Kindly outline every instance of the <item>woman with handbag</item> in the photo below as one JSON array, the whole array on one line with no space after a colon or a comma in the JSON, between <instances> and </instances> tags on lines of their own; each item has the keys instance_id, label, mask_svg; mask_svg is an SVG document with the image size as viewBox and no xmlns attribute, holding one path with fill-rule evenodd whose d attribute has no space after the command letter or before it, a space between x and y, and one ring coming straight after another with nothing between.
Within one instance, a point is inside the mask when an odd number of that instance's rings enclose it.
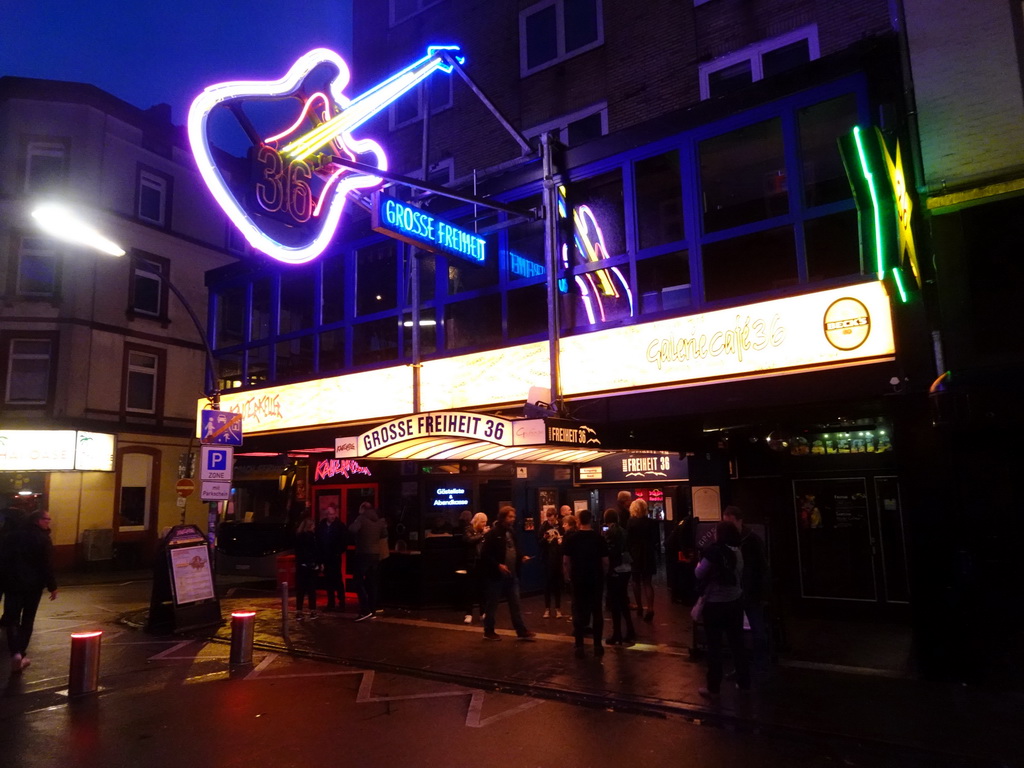
<instances>
[{"instance_id":1,"label":"woman with handbag","mask_svg":"<svg viewBox=\"0 0 1024 768\"><path fill-rule=\"evenodd\" d=\"M704 552L695 570L696 577L703 587L701 597L693 612L695 620L703 620L707 644L708 665L706 686L698 689L699 695L714 700L719 696L723 672L724 639L728 641L735 665L737 686L740 690L749 690L751 682L749 664L743 638L743 616L741 580L743 564L738 531L730 522L720 522L715 529L714 541Z\"/></svg>"},{"instance_id":2,"label":"woman with handbag","mask_svg":"<svg viewBox=\"0 0 1024 768\"><path fill-rule=\"evenodd\" d=\"M606 604L610 614L612 623L612 635L606 643L612 645L624 644L631 645L635 640L635 629L629 608L628 587L631 577L631 557L627 547L626 534L619 524L618 510L612 508L605 510L603 533L609 549L609 566ZM625 637L620 633L623 617L625 621L626 632Z\"/></svg>"}]
</instances>

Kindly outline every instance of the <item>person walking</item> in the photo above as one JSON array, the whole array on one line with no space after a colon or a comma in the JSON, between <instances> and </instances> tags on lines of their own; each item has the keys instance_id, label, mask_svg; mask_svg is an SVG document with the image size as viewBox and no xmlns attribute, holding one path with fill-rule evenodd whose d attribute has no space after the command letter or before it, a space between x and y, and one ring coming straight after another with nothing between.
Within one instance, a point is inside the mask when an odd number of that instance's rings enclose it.
<instances>
[{"instance_id":1,"label":"person walking","mask_svg":"<svg viewBox=\"0 0 1024 768\"><path fill-rule=\"evenodd\" d=\"M770 643L767 622L767 607L769 603L771 578L770 567L764 542L761 537L743 523L743 513L740 507L729 505L723 511L722 520L731 523L739 532L740 542L739 546L743 560L743 568L741 581L743 610L750 624L752 647L752 664L756 672L760 675L767 673L770 660Z\"/></svg>"},{"instance_id":2,"label":"person walking","mask_svg":"<svg viewBox=\"0 0 1024 768\"><path fill-rule=\"evenodd\" d=\"M379 567L381 547L380 540L387 537L386 523L378 516L377 511L371 503L364 502L360 504L358 516L349 529L355 544L354 560L355 584L359 602L359 614L355 621L363 621L375 617L378 606L379 576Z\"/></svg>"},{"instance_id":3,"label":"person walking","mask_svg":"<svg viewBox=\"0 0 1024 768\"><path fill-rule=\"evenodd\" d=\"M713 700L719 696L723 673L723 636L728 642L735 665L737 687L741 690L749 690L751 683L749 665L743 639L743 614L741 581L743 569L743 557L739 547L740 541L739 533L733 524L722 521L715 526L714 541L704 552L696 568L695 573L703 588L704 603L701 617L705 627L708 663L706 686L697 689L700 695Z\"/></svg>"},{"instance_id":4,"label":"person walking","mask_svg":"<svg viewBox=\"0 0 1024 768\"><path fill-rule=\"evenodd\" d=\"M532 639L537 634L527 629L522 616L519 589L519 576L522 563L530 558L519 554L514 529L516 510L511 506L504 506L499 509L495 524L485 536L482 544L480 564L485 582L486 599L484 629L484 638L488 640L501 640L500 636L495 631L496 610L500 599L503 595L507 600L513 626L519 639Z\"/></svg>"},{"instance_id":5,"label":"person walking","mask_svg":"<svg viewBox=\"0 0 1024 768\"><path fill-rule=\"evenodd\" d=\"M603 534L608 548L609 564L607 580L607 594L606 603L612 620L612 634L607 642L611 645L625 644L630 645L635 642L636 633L629 607L628 588L631 577L631 559L626 544L626 534L619 524L619 511L613 507L605 510ZM623 621L625 625L625 635L622 634Z\"/></svg>"},{"instance_id":6,"label":"person walking","mask_svg":"<svg viewBox=\"0 0 1024 768\"><path fill-rule=\"evenodd\" d=\"M592 513L586 508L578 513L579 529L563 546L563 560L566 576L572 585L573 619L576 658L585 658L584 638L589 630L592 634L595 657L603 656L603 610L602 603L604 584L609 565L609 554L606 540L592 526Z\"/></svg>"},{"instance_id":7,"label":"person walking","mask_svg":"<svg viewBox=\"0 0 1024 768\"><path fill-rule=\"evenodd\" d=\"M617 493L616 502L616 508L619 519L620 528L625 531L628 527L629 521L631 516L630 511L630 506L633 499L632 494L628 491L621 491Z\"/></svg>"},{"instance_id":8,"label":"person walking","mask_svg":"<svg viewBox=\"0 0 1024 768\"><path fill-rule=\"evenodd\" d=\"M480 604L481 618L484 618L483 588L480 575L480 552L484 537L490 529L488 525L487 516L483 513L476 513L470 519L463 531L463 540L465 547L465 590L462 596L465 606L464 624L472 624L474 606Z\"/></svg>"},{"instance_id":9,"label":"person walking","mask_svg":"<svg viewBox=\"0 0 1024 768\"><path fill-rule=\"evenodd\" d=\"M630 517L627 529L627 544L632 560L632 579L637 615L646 622L653 622L654 612L653 608L654 594L653 579L657 566L657 529L654 522L649 518L647 501L637 498L629 506Z\"/></svg>"},{"instance_id":10,"label":"person walking","mask_svg":"<svg viewBox=\"0 0 1024 768\"><path fill-rule=\"evenodd\" d=\"M51 516L47 510L39 510L32 513L25 524L6 536L0 554L0 567L4 572L5 604L2 622L6 630L12 675L20 673L31 664L26 655L33 631L34 621L44 588L48 590L50 600L57 599L58 591L52 568Z\"/></svg>"},{"instance_id":11,"label":"person walking","mask_svg":"<svg viewBox=\"0 0 1024 768\"><path fill-rule=\"evenodd\" d=\"M309 619L317 619L316 586L317 577L322 567L316 533L318 528L314 525L312 514L303 517L296 530L295 549L296 581L296 619L301 622L304 618L303 611L303 603L308 597Z\"/></svg>"},{"instance_id":12,"label":"person walking","mask_svg":"<svg viewBox=\"0 0 1024 768\"><path fill-rule=\"evenodd\" d=\"M539 534L541 559L544 576L544 595L545 609L542 618L561 618L561 599L564 588L562 554L562 531L556 511L553 507L546 510L545 519L540 528Z\"/></svg>"},{"instance_id":13,"label":"person walking","mask_svg":"<svg viewBox=\"0 0 1024 768\"><path fill-rule=\"evenodd\" d=\"M322 566L326 596L326 611L331 612L345 609L345 591L341 569L342 557L348 545L348 530L344 522L340 520L337 506L332 503L325 508L324 516L316 526L316 544L319 551L319 562Z\"/></svg>"}]
</instances>

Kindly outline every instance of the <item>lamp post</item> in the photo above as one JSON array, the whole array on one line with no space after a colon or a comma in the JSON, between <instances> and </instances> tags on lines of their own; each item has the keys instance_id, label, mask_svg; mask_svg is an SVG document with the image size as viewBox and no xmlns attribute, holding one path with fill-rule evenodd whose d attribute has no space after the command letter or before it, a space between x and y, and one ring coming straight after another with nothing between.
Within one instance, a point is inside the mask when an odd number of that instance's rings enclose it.
<instances>
[{"instance_id":1,"label":"lamp post","mask_svg":"<svg viewBox=\"0 0 1024 768\"><path fill-rule=\"evenodd\" d=\"M111 256L120 257L125 255L125 250L101 233L80 214L77 209L56 202L48 202L37 205L30 213L39 228L54 238L76 245L87 247ZM214 410L219 409L220 395L218 384L217 365L206 333L197 315L178 287L165 275L159 275L170 291L175 295L190 318L204 347L208 370L204 378L204 391ZM208 535L212 546L215 534L218 502L210 502ZM191 466L193 436L190 441L185 471L189 473ZM182 523L185 516L182 511Z\"/></svg>"}]
</instances>

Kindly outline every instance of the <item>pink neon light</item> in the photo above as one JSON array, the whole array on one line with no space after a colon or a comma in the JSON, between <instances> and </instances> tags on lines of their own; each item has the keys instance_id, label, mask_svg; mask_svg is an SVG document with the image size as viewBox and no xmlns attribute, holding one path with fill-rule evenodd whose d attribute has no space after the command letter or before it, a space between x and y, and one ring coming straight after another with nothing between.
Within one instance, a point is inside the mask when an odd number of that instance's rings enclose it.
<instances>
[{"instance_id":1,"label":"pink neon light","mask_svg":"<svg viewBox=\"0 0 1024 768\"><path fill-rule=\"evenodd\" d=\"M254 611L235 611L231 614L233 618L245 618L254 617L257 613Z\"/></svg>"},{"instance_id":2,"label":"pink neon light","mask_svg":"<svg viewBox=\"0 0 1024 768\"><path fill-rule=\"evenodd\" d=\"M269 144L278 141L282 138L295 132L307 118L315 103L322 100L323 104L323 119L329 119L329 103L326 95L322 92L316 92L309 97L304 106L298 118L290 127L278 134L265 139L265 143Z\"/></svg>"},{"instance_id":3,"label":"pink neon light","mask_svg":"<svg viewBox=\"0 0 1024 768\"><path fill-rule=\"evenodd\" d=\"M102 635L104 633L101 631L92 631L88 632L79 632L73 633L69 636L73 639L85 639L97 637Z\"/></svg>"}]
</instances>

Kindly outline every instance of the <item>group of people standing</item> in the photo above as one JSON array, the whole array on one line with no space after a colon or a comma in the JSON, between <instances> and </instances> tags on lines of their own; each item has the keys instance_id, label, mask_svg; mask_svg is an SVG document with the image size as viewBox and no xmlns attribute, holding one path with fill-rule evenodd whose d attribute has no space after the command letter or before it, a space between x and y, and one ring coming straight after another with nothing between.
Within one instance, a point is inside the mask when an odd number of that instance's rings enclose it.
<instances>
[{"instance_id":1,"label":"group of people standing","mask_svg":"<svg viewBox=\"0 0 1024 768\"><path fill-rule=\"evenodd\" d=\"M304 516L297 526L295 545L296 589L296 619L317 618L317 596L318 578L322 573L327 602L325 610L329 612L343 610L345 603L345 588L342 575L342 557L350 544L354 544L351 572L359 602L359 611L356 621L362 621L376 617L379 606L379 565L383 549L387 546L388 536L386 521L381 518L371 503L362 502L357 517L349 527L339 518L337 506L331 503L325 508L323 517L316 523L311 513ZM308 602L309 614L303 614L303 607Z\"/></svg>"},{"instance_id":2,"label":"group of people standing","mask_svg":"<svg viewBox=\"0 0 1024 768\"><path fill-rule=\"evenodd\" d=\"M53 574L51 537L50 530L51 518L48 510L36 510L23 519L19 517L7 517L0 533L0 596L3 600L3 611L0 622L5 632L10 658L11 675L20 673L31 664L27 651L33 631L35 617L44 589L48 590L50 601L57 598L58 588Z\"/></svg>"}]
</instances>

